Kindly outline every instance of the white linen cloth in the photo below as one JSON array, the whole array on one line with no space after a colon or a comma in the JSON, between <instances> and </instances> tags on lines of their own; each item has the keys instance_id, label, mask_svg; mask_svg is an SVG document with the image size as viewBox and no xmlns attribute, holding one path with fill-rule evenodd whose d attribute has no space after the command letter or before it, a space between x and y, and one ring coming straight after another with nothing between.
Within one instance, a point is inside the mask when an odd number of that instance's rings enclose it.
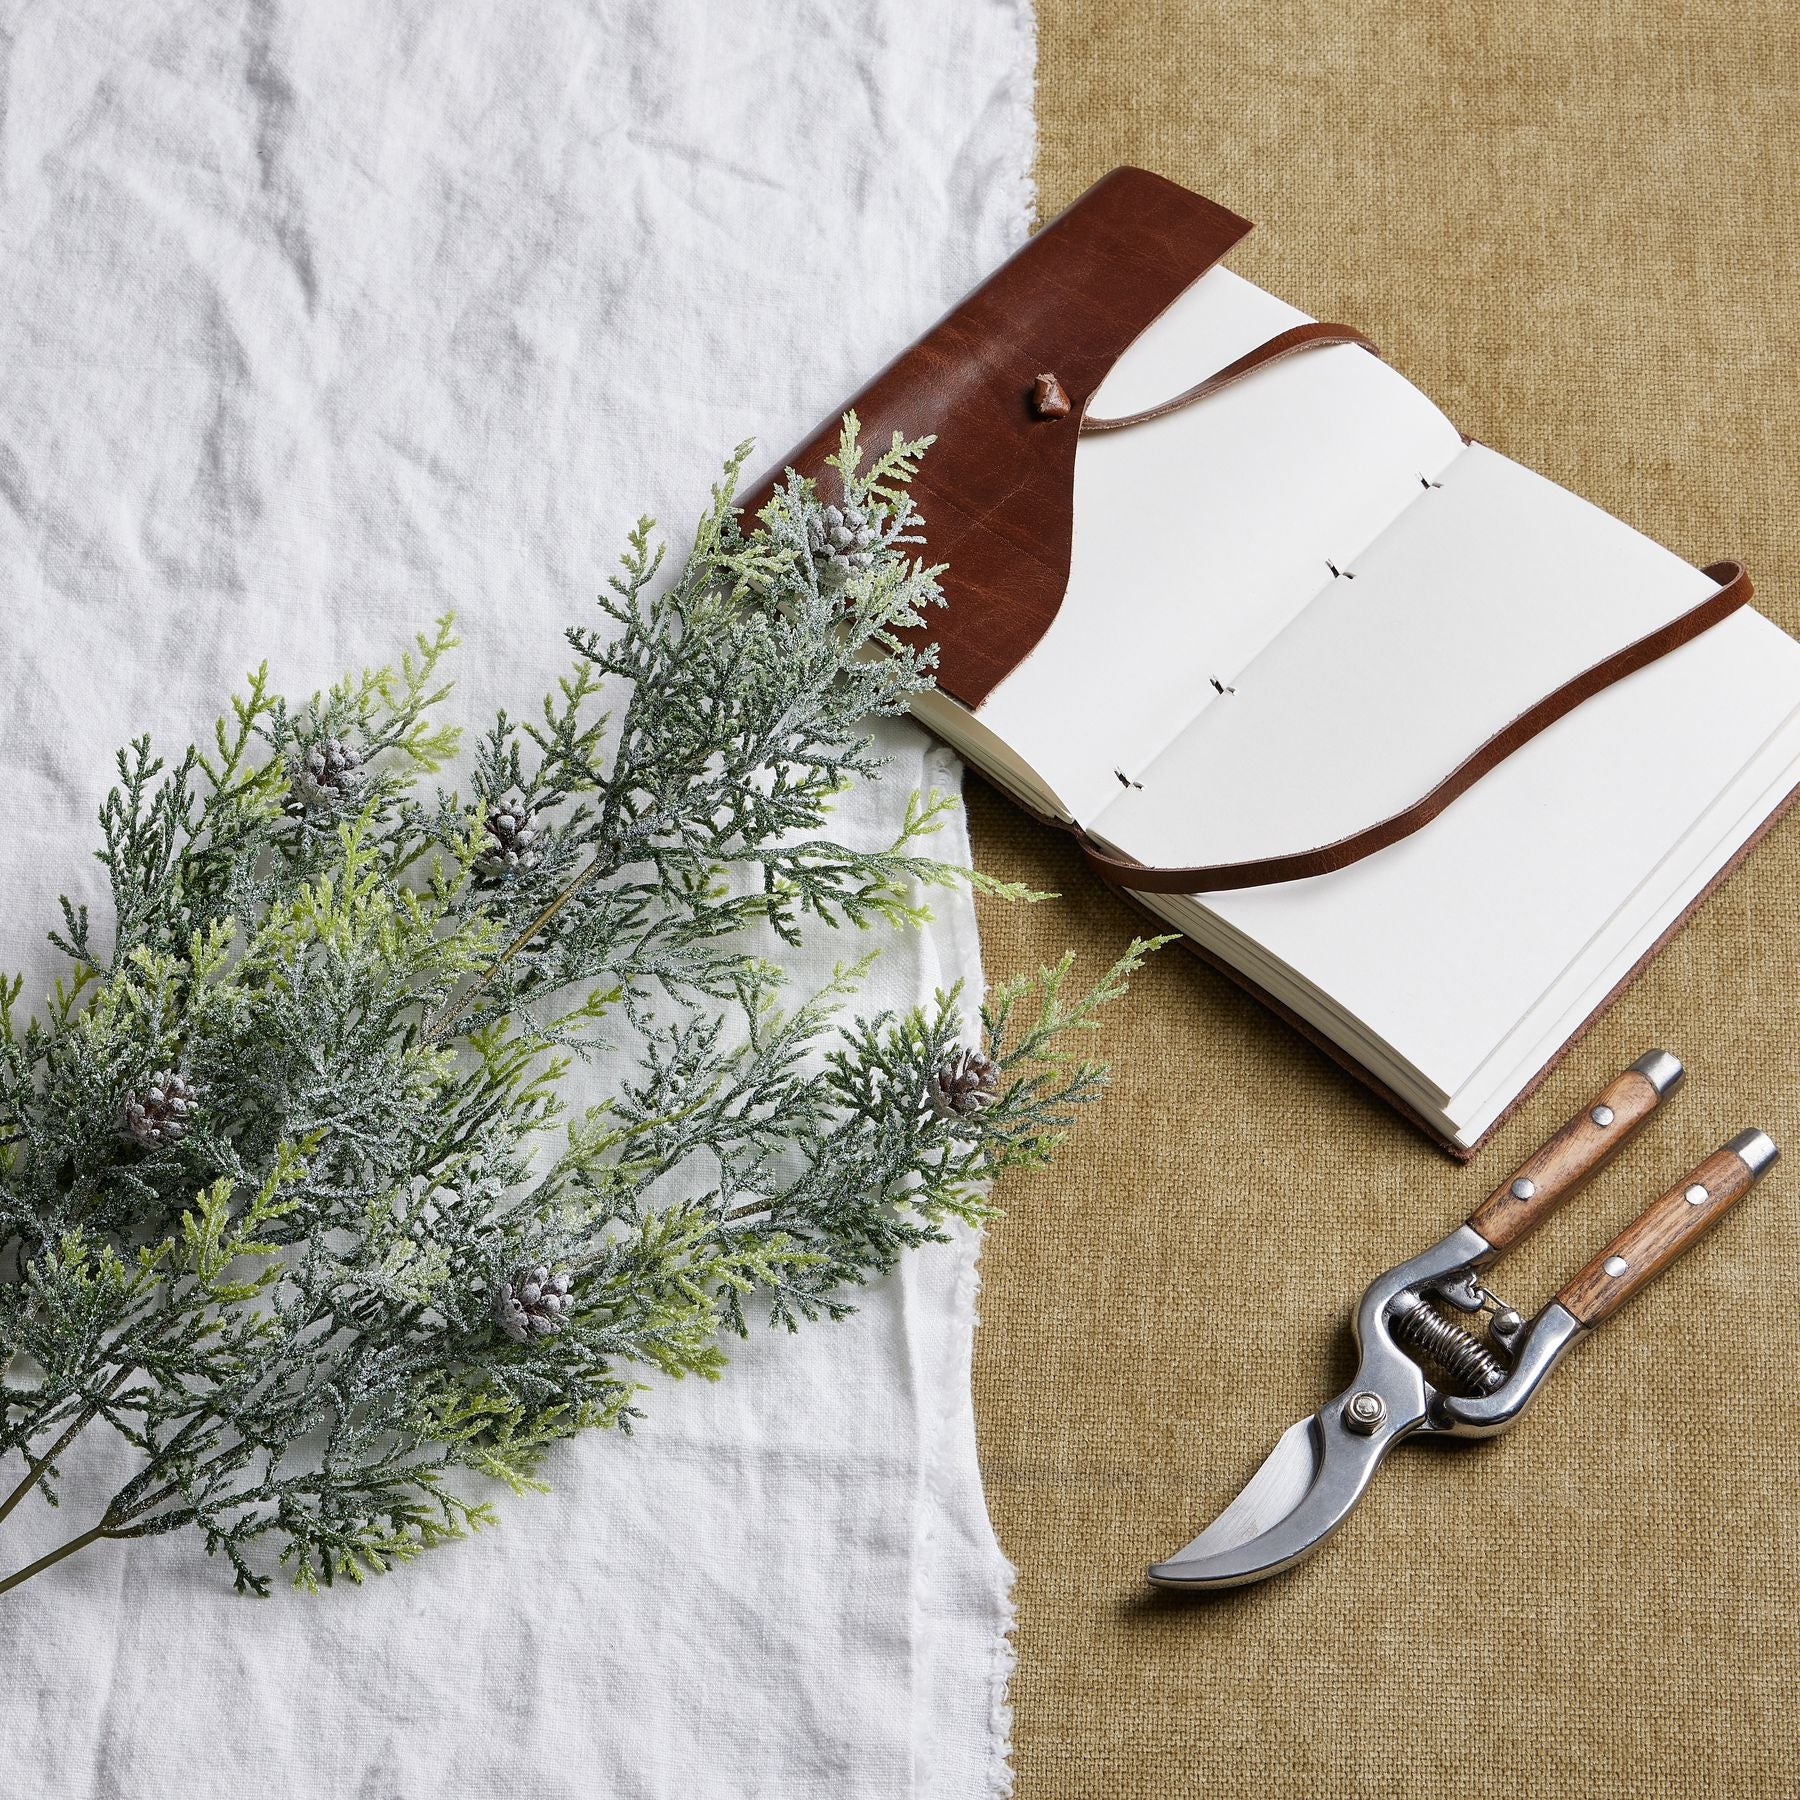
<instances>
[{"instance_id":1,"label":"white linen cloth","mask_svg":"<svg viewBox=\"0 0 1800 1800\"><path fill-rule=\"evenodd\" d=\"M117 742L144 729L172 748L204 731L243 671L265 658L289 694L392 655L441 610L460 616L460 716L535 703L636 513L652 509L679 539L729 446L752 434L775 456L1024 236L1030 207L1030 0L533 1L496 8L331 1L0 3L0 956L43 992L56 893L98 898L94 818ZM84 1796L966 1796L1003 1791L1009 1574L982 1506L968 1383L977 1239L965 1232L866 1294L854 1321L740 1346L722 1384L660 1384L635 1439L599 1433L555 1456L551 1496L503 1502L503 1527L355 1590L244 1602L185 1537L95 1547L0 1600L5 1789ZM887 946L865 1003L900 1006L980 971L970 907L946 897L930 930ZM883 833L913 786L956 782L956 766L908 726L892 726L889 780L847 798L848 830ZM7 1570L79 1527L85 1491L73 1462L63 1509L23 1508L0 1534ZM795 966L805 982L845 948L827 938Z\"/></svg>"}]
</instances>

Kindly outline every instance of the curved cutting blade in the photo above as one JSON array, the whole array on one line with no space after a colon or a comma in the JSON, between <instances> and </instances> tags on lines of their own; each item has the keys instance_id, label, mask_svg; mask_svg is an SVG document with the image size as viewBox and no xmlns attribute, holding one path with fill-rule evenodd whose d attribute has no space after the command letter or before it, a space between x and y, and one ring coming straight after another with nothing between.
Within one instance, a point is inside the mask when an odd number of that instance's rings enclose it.
<instances>
[{"instance_id":1,"label":"curved cutting blade","mask_svg":"<svg viewBox=\"0 0 1800 1800\"><path fill-rule=\"evenodd\" d=\"M1159 1586L1184 1589L1226 1587L1250 1583L1292 1566L1309 1555L1342 1524L1392 1444L1418 1424L1423 1413L1402 1419L1389 1418L1371 1436L1352 1432L1344 1425L1342 1397L1290 1427L1240 1493L1216 1520L1170 1560L1150 1566L1148 1578Z\"/></svg>"}]
</instances>

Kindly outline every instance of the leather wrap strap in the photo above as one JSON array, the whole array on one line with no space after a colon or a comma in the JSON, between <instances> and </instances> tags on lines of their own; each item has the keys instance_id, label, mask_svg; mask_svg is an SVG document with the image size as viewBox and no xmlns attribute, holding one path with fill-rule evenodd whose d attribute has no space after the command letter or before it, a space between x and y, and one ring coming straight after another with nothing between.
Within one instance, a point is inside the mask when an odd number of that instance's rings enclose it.
<instances>
[{"instance_id":1,"label":"leather wrap strap","mask_svg":"<svg viewBox=\"0 0 1800 1800\"><path fill-rule=\"evenodd\" d=\"M1107 418L1083 416L1079 428L1081 436L1129 427L1178 411L1220 391L1266 365L1307 349L1353 344L1379 356L1379 348L1366 335L1352 327L1337 323L1307 322L1276 335L1192 387L1153 406L1131 414Z\"/></svg>"},{"instance_id":2,"label":"leather wrap strap","mask_svg":"<svg viewBox=\"0 0 1800 1800\"><path fill-rule=\"evenodd\" d=\"M1335 872L1392 845L1422 828L1512 753L1589 698L1694 639L1748 602L1753 590L1747 573L1734 561L1709 564L1704 572L1718 584L1715 592L1694 607L1574 676L1497 731L1416 802L1375 824L1326 845L1300 852L1235 862L1181 868L1151 867L1102 851L1077 832L1087 861L1108 881L1132 891L1152 893L1204 893L1287 882Z\"/></svg>"}]
</instances>

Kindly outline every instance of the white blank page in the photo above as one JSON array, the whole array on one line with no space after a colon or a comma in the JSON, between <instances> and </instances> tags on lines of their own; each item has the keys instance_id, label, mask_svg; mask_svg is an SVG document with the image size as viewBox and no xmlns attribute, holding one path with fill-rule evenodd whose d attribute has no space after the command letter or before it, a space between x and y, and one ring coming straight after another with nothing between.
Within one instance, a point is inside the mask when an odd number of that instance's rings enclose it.
<instances>
[{"instance_id":1,"label":"white blank page","mask_svg":"<svg viewBox=\"0 0 1800 1800\"><path fill-rule=\"evenodd\" d=\"M1764 824L1800 781L1800 710L1795 710L1622 911L1606 924L1516 1030L1451 1101L1467 1142L1472 1142L1598 1007L1631 969Z\"/></svg>"},{"instance_id":2,"label":"white blank page","mask_svg":"<svg viewBox=\"0 0 1800 1800\"><path fill-rule=\"evenodd\" d=\"M1415 802L1492 735L1567 680L1706 598L1716 584L1675 555L1568 491L1482 445L1464 449L1355 562L1353 574L1332 582L1238 676L1235 694L1209 709L1141 773L1142 790L1118 791L1094 826L1099 833L1145 863L1178 867L1307 850L1360 830Z\"/></svg>"},{"instance_id":3,"label":"white blank page","mask_svg":"<svg viewBox=\"0 0 1800 1800\"><path fill-rule=\"evenodd\" d=\"M1340 873L1307 881L1200 897L1206 908L1241 930L1393 1048L1446 1097L1465 1083L1800 704L1800 644L1747 608L1666 657L1591 699L1509 758L1422 831Z\"/></svg>"},{"instance_id":4,"label":"white blank page","mask_svg":"<svg viewBox=\"0 0 1800 1800\"><path fill-rule=\"evenodd\" d=\"M1075 462L1073 566L1060 612L1044 639L976 714L1032 766L1077 819L1092 820L1120 788L1119 772L1133 779L1216 698L1212 680L1228 685L1331 578L1327 563L1353 559L1461 448L1459 435L1436 407L1395 371L1360 348L1332 346L1276 363L1201 403L1139 426L1082 438ZM1212 270L1183 295L1123 356L1091 404L1096 416L1128 413L1178 393L1307 316L1221 268Z\"/></svg>"}]
</instances>

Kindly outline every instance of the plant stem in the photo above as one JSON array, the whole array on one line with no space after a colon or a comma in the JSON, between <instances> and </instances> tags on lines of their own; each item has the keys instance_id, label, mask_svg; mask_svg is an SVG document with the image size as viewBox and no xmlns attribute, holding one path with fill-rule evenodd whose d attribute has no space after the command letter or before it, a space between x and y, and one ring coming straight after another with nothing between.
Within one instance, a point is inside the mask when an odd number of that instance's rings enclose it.
<instances>
[{"instance_id":1,"label":"plant stem","mask_svg":"<svg viewBox=\"0 0 1800 1800\"><path fill-rule=\"evenodd\" d=\"M4 1520L39 1482L54 1463L55 1459L98 1414L101 1401L96 1400L89 1403L49 1449L40 1456L29 1461L26 1475L0 1505L0 1523ZM102 1398L111 1397L126 1380L131 1371L122 1369L104 1391Z\"/></svg>"},{"instance_id":2,"label":"plant stem","mask_svg":"<svg viewBox=\"0 0 1800 1800\"><path fill-rule=\"evenodd\" d=\"M564 886L467 988L445 1005L425 1028L422 1041L428 1044L437 1041L452 1022L465 1011L470 1001L487 987L507 962L548 924L587 882L601 871L601 858L595 857Z\"/></svg>"},{"instance_id":3,"label":"plant stem","mask_svg":"<svg viewBox=\"0 0 1800 1800\"><path fill-rule=\"evenodd\" d=\"M96 1541L109 1535L112 1529L108 1519L104 1516L99 1523L21 1569L0 1580L0 1595L56 1564Z\"/></svg>"}]
</instances>

